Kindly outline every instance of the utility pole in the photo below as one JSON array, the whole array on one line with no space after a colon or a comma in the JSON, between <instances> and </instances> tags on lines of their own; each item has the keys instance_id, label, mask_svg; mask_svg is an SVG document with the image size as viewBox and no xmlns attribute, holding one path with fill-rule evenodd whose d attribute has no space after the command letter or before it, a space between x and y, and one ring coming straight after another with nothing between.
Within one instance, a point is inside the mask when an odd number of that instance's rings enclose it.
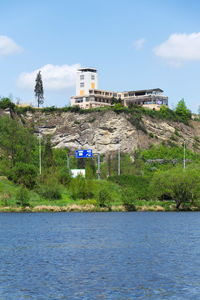
<instances>
[{"instance_id":1,"label":"utility pole","mask_svg":"<svg viewBox=\"0 0 200 300\"><path fill-rule=\"evenodd\" d=\"M67 167L69 171L70 169L70 157L68 153L67 155Z\"/></svg>"},{"instance_id":2,"label":"utility pole","mask_svg":"<svg viewBox=\"0 0 200 300\"><path fill-rule=\"evenodd\" d=\"M120 150L120 146L119 144L118 153L118 176L120 176L121 170L121 155Z\"/></svg>"},{"instance_id":3,"label":"utility pole","mask_svg":"<svg viewBox=\"0 0 200 300\"><path fill-rule=\"evenodd\" d=\"M185 171L186 165L186 148L185 141L184 139L184 143L183 147L184 145L183 150L183 168Z\"/></svg>"},{"instance_id":4,"label":"utility pole","mask_svg":"<svg viewBox=\"0 0 200 300\"><path fill-rule=\"evenodd\" d=\"M98 155L98 172L97 170L98 174L98 181L100 178L100 153L96 154Z\"/></svg>"},{"instance_id":5,"label":"utility pole","mask_svg":"<svg viewBox=\"0 0 200 300\"><path fill-rule=\"evenodd\" d=\"M39 173L41 176L42 172L42 162L41 147L41 134L39 129Z\"/></svg>"}]
</instances>

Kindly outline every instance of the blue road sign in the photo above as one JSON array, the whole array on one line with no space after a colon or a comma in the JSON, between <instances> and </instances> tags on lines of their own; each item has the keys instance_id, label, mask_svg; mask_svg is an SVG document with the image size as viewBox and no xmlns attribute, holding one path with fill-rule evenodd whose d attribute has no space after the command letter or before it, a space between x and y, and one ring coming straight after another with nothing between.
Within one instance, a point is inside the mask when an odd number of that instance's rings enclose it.
<instances>
[{"instance_id":1,"label":"blue road sign","mask_svg":"<svg viewBox=\"0 0 200 300\"><path fill-rule=\"evenodd\" d=\"M75 153L75 157L78 158L89 158L93 157L93 153L91 149L87 149L89 150L76 150Z\"/></svg>"}]
</instances>

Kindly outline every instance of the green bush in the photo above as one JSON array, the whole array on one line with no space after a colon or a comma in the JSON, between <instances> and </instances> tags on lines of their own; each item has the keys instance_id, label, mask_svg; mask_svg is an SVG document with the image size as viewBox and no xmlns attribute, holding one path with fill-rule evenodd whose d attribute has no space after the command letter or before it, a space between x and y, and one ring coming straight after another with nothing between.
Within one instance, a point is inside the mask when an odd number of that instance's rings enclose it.
<instances>
[{"instance_id":1,"label":"green bush","mask_svg":"<svg viewBox=\"0 0 200 300\"><path fill-rule=\"evenodd\" d=\"M17 114L26 114L24 113L29 112L33 113L37 111L38 110L31 106L20 107L22 106L15 106L15 109L14 109Z\"/></svg>"},{"instance_id":2,"label":"green bush","mask_svg":"<svg viewBox=\"0 0 200 300\"><path fill-rule=\"evenodd\" d=\"M9 98L1 98L0 101L0 109L4 109L9 108L14 109L15 108L15 104L12 102L11 101Z\"/></svg>"},{"instance_id":3,"label":"green bush","mask_svg":"<svg viewBox=\"0 0 200 300\"><path fill-rule=\"evenodd\" d=\"M54 106L50 106L52 107L45 107L40 110L43 112L53 112L57 111L57 108Z\"/></svg>"},{"instance_id":4,"label":"green bush","mask_svg":"<svg viewBox=\"0 0 200 300\"><path fill-rule=\"evenodd\" d=\"M139 198L137 196L131 189L124 189L122 195L122 202L124 206L127 211L136 211L135 200Z\"/></svg>"},{"instance_id":5,"label":"green bush","mask_svg":"<svg viewBox=\"0 0 200 300\"><path fill-rule=\"evenodd\" d=\"M176 208L178 209L190 206L194 204L196 200L200 199L200 175L198 169L188 169L182 170L184 169L178 167L176 168L165 171L159 171L155 173L153 177L151 182L149 191L152 197L159 199L164 195L168 195L168 197L174 200L176 204Z\"/></svg>"},{"instance_id":6,"label":"green bush","mask_svg":"<svg viewBox=\"0 0 200 300\"><path fill-rule=\"evenodd\" d=\"M110 193L107 189L103 188L105 189L100 190L99 193L97 201L97 204L101 207L105 207L111 209L111 199L112 201Z\"/></svg>"},{"instance_id":7,"label":"green bush","mask_svg":"<svg viewBox=\"0 0 200 300\"><path fill-rule=\"evenodd\" d=\"M22 184L26 187L32 189L36 184L37 174L35 166L31 164L27 164L22 162L19 162L11 169L9 178L12 179L15 183Z\"/></svg>"},{"instance_id":8,"label":"green bush","mask_svg":"<svg viewBox=\"0 0 200 300\"><path fill-rule=\"evenodd\" d=\"M61 190L60 186L56 183L51 183L53 182L49 183L48 183L40 185L38 189L37 190L38 194L43 197L43 198L52 200L57 199L61 199L62 197Z\"/></svg>"},{"instance_id":9,"label":"green bush","mask_svg":"<svg viewBox=\"0 0 200 300\"><path fill-rule=\"evenodd\" d=\"M122 175L120 176L114 176L109 178L109 180L114 182L118 184L122 187L129 190L133 195L137 195L138 199L144 199L148 200L149 196L148 190L149 182L149 178L144 176L130 175Z\"/></svg>"},{"instance_id":10,"label":"green bush","mask_svg":"<svg viewBox=\"0 0 200 300\"><path fill-rule=\"evenodd\" d=\"M24 207L29 206L30 206L29 199L30 201L29 197L29 193L27 189L22 186L18 191L16 194L16 204L24 208Z\"/></svg>"},{"instance_id":11,"label":"green bush","mask_svg":"<svg viewBox=\"0 0 200 300\"><path fill-rule=\"evenodd\" d=\"M4 193L1 193L0 195L0 199L2 202L4 206L8 206L9 205L9 201L11 197L11 194L8 192Z\"/></svg>"},{"instance_id":12,"label":"green bush","mask_svg":"<svg viewBox=\"0 0 200 300\"><path fill-rule=\"evenodd\" d=\"M70 183L69 188L71 195L71 196L74 200L79 199L84 199L93 198L94 195L93 190L93 184L92 180L87 180L81 176L79 176L77 177L72 179Z\"/></svg>"},{"instance_id":13,"label":"green bush","mask_svg":"<svg viewBox=\"0 0 200 300\"><path fill-rule=\"evenodd\" d=\"M178 145L173 145L172 147L164 145L154 145L149 148L149 149L141 151L140 153L140 157L145 161L149 159L166 159L170 160L171 159L175 159L182 160L183 158L183 147L177 146ZM199 160L200 156L199 154L192 151L188 149L186 149L186 158L188 159L195 160Z\"/></svg>"},{"instance_id":14,"label":"green bush","mask_svg":"<svg viewBox=\"0 0 200 300\"><path fill-rule=\"evenodd\" d=\"M64 185L69 185L71 181L71 175L69 169L66 167L62 167L58 169L58 179L59 183L63 184Z\"/></svg>"}]
</instances>

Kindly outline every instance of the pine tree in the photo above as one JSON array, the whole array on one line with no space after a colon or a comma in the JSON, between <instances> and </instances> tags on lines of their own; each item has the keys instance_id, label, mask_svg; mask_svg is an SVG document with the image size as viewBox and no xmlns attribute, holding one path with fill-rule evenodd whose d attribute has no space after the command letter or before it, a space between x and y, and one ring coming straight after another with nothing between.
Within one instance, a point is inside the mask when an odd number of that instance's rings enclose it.
<instances>
[{"instance_id":1,"label":"pine tree","mask_svg":"<svg viewBox=\"0 0 200 300\"><path fill-rule=\"evenodd\" d=\"M181 99L178 103L175 110L176 114L177 114L184 120L192 119L191 118L191 112L187 107L184 100L185 99Z\"/></svg>"},{"instance_id":2,"label":"pine tree","mask_svg":"<svg viewBox=\"0 0 200 300\"><path fill-rule=\"evenodd\" d=\"M41 75L41 71L39 71L36 77L35 83L36 81L34 92L35 92L35 96L37 100L38 107L42 104L44 103L44 97L43 84Z\"/></svg>"}]
</instances>

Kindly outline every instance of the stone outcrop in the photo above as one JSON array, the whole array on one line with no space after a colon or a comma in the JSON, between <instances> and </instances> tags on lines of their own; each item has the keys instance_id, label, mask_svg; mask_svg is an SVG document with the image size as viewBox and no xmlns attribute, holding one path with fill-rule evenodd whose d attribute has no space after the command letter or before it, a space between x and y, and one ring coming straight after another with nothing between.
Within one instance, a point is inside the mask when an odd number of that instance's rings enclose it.
<instances>
[{"instance_id":1,"label":"stone outcrop","mask_svg":"<svg viewBox=\"0 0 200 300\"><path fill-rule=\"evenodd\" d=\"M122 113L118 114L113 111L89 112L84 114L71 112L42 112L37 110L34 112L27 112L17 117L27 126L33 127L36 134L40 131L44 135L51 135L53 146L57 148L61 148L66 147L72 150L84 148L93 149L94 152L108 153L116 151L120 147L122 152L131 153L140 148L146 148L153 144L157 144L164 142L167 144L175 144L182 145L184 140L189 148L200 151L200 122L196 121L191 121L189 126L182 123L156 119L148 116L143 116L139 123L139 127L137 122L132 122L129 114Z\"/></svg>"}]
</instances>

